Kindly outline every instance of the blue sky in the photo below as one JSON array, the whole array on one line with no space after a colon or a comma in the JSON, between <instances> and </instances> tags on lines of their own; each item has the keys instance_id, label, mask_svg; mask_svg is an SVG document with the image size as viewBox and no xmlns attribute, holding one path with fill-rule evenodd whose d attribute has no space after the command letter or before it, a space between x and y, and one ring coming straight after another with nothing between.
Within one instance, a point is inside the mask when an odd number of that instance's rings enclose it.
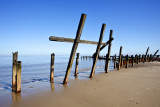
<instances>
[{"instance_id":1,"label":"blue sky","mask_svg":"<svg viewBox=\"0 0 160 107\"><path fill-rule=\"evenodd\" d=\"M111 54L118 54L120 46L123 46L122 54L144 54L148 46L150 46L149 54L153 54L156 50L160 48L160 0L54 0L51 1L47 0L0 0L0 55L11 55L13 51L18 51L20 55L49 55L54 52L57 55L67 55L71 53L72 43L68 43L56 42L49 41L49 36L58 36L62 37L75 38L76 33L79 22L80 17L82 13L88 14L85 23L81 37L82 40L87 40L98 41L102 24L105 23L106 25L106 29L104 35L103 42L107 41L109 37L109 31L113 28L113 34L114 40L112 44ZM96 50L96 45L89 45L79 44L77 51L82 55L92 55ZM108 48L106 48L100 53L104 55L107 53Z\"/></svg>"}]
</instances>

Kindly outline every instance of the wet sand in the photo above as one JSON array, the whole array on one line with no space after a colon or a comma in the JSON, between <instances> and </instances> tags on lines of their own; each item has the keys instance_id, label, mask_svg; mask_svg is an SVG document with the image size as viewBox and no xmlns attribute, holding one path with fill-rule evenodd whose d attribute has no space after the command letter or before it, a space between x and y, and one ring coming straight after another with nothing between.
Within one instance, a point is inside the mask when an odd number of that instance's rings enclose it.
<instances>
[{"instance_id":1,"label":"wet sand","mask_svg":"<svg viewBox=\"0 0 160 107\"><path fill-rule=\"evenodd\" d=\"M81 79L69 80L67 85L62 85L60 89L58 90L53 86L57 84L55 83L51 85L51 91L45 91L30 95L24 98L21 98L11 104L11 106L30 107L85 107L160 107L160 62L155 62L151 63L144 63L146 64L141 63L137 65L136 63L134 67L129 67L128 69L124 68L123 68L118 71L117 70L107 73L108 74L103 73L95 75L92 79L87 78L85 79ZM47 87L43 87L41 88L45 88Z\"/></svg>"}]
</instances>

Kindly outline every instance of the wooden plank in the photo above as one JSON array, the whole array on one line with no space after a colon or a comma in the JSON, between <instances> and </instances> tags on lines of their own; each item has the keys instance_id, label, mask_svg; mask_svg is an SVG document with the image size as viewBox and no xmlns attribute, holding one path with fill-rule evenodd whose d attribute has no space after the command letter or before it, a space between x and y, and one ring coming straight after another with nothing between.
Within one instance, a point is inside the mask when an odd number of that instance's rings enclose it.
<instances>
[{"instance_id":1,"label":"wooden plank","mask_svg":"<svg viewBox=\"0 0 160 107\"><path fill-rule=\"evenodd\" d=\"M152 63L153 61L154 56L155 57L159 50L159 48L154 54L151 59Z\"/></svg>"},{"instance_id":2,"label":"wooden plank","mask_svg":"<svg viewBox=\"0 0 160 107\"><path fill-rule=\"evenodd\" d=\"M20 93L21 91L21 61L17 61L17 70L16 68L17 72L17 78L16 85L17 85L16 89L16 93Z\"/></svg>"},{"instance_id":3,"label":"wooden plank","mask_svg":"<svg viewBox=\"0 0 160 107\"><path fill-rule=\"evenodd\" d=\"M106 60L105 69L105 73L108 73L109 66L109 62L110 58L111 48L112 42L110 42L108 46L108 54ZM109 40L111 40L113 34L113 30L110 30L110 33Z\"/></svg>"},{"instance_id":4,"label":"wooden plank","mask_svg":"<svg viewBox=\"0 0 160 107\"><path fill-rule=\"evenodd\" d=\"M93 60L92 71L91 69L90 78L91 78L95 72L96 63L98 58L100 49L100 45L102 41L104 32L105 30L106 24L103 24L101 30L99 41L97 46L96 53L96 54Z\"/></svg>"},{"instance_id":5,"label":"wooden plank","mask_svg":"<svg viewBox=\"0 0 160 107\"><path fill-rule=\"evenodd\" d=\"M54 82L54 60L55 54L53 52L51 55L51 59L50 72L50 82Z\"/></svg>"},{"instance_id":6,"label":"wooden plank","mask_svg":"<svg viewBox=\"0 0 160 107\"><path fill-rule=\"evenodd\" d=\"M48 40L52 41L65 42L73 43L75 39L69 38L67 38L61 37L52 36L48 38L50 39ZM77 43L90 44L96 45L99 43L95 41L94 41L80 40L76 42L79 42ZM106 43L102 43L100 44L106 46L109 42L108 40Z\"/></svg>"},{"instance_id":7,"label":"wooden plank","mask_svg":"<svg viewBox=\"0 0 160 107\"><path fill-rule=\"evenodd\" d=\"M75 55L78 45L78 41L80 40L81 35L85 21L86 17L86 14L82 14L80 20L76 35L76 37L73 44L71 52L70 57L67 68L65 76L63 83L63 84L67 84L67 83L71 69Z\"/></svg>"},{"instance_id":8,"label":"wooden plank","mask_svg":"<svg viewBox=\"0 0 160 107\"><path fill-rule=\"evenodd\" d=\"M78 73L78 69L79 57L79 53L77 53L76 64L75 68L75 72L74 76L77 77Z\"/></svg>"},{"instance_id":9,"label":"wooden plank","mask_svg":"<svg viewBox=\"0 0 160 107\"><path fill-rule=\"evenodd\" d=\"M16 77L17 73L16 72L16 68L18 56L18 52L12 53L13 55L13 59L12 72L12 91L16 91Z\"/></svg>"},{"instance_id":10,"label":"wooden plank","mask_svg":"<svg viewBox=\"0 0 160 107\"><path fill-rule=\"evenodd\" d=\"M147 55L149 50L149 46L146 51L145 58L145 63L147 60Z\"/></svg>"},{"instance_id":11,"label":"wooden plank","mask_svg":"<svg viewBox=\"0 0 160 107\"><path fill-rule=\"evenodd\" d=\"M121 62L122 49L122 45L120 48L119 55L119 63L118 70L120 70Z\"/></svg>"}]
</instances>

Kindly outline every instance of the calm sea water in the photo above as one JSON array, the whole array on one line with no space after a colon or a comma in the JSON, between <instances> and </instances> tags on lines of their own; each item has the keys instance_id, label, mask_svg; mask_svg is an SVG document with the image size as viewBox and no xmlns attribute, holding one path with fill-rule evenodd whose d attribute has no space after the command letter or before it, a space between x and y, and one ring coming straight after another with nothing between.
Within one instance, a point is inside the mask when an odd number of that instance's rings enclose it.
<instances>
[{"instance_id":1,"label":"calm sea water","mask_svg":"<svg viewBox=\"0 0 160 107\"><path fill-rule=\"evenodd\" d=\"M21 73L22 80L22 84L25 84L38 81L42 82L45 81L49 81L50 73L50 56L18 56L18 60L22 62L22 75ZM3 90L11 88L12 80L12 56L0 56L0 90L4 89ZM66 70L69 59L69 56L55 56L55 70L54 72L55 80L63 80ZM83 79L85 77L89 77L93 61L92 59L84 59L84 60L80 57L79 61L79 65L78 70L79 74L78 75L79 79ZM96 73L104 72L105 61L103 60L98 60L96 66ZM75 60L74 60L70 75L70 79L74 77L75 65ZM113 68L113 63L111 60L110 63L109 70L112 70Z\"/></svg>"}]
</instances>

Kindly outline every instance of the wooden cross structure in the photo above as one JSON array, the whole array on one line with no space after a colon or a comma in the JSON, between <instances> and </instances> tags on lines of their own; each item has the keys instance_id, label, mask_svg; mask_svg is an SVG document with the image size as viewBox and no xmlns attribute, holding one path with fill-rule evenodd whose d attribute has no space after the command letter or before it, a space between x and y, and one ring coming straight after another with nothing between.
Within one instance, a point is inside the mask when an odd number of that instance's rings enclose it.
<instances>
[{"instance_id":1,"label":"wooden cross structure","mask_svg":"<svg viewBox=\"0 0 160 107\"><path fill-rule=\"evenodd\" d=\"M112 36L113 30L110 31L110 35L109 39L106 43L102 43L104 33L106 25L107 24L102 24L101 32L100 33L100 37L98 42L94 41L80 40L81 35L83 28L86 18L87 15L86 14L82 14L80 20L77 31L75 39L70 38L66 38L53 36L49 37L49 40L52 41L65 42L69 42L73 43L72 49L71 52L68 64L66 71L65 77L63 83L63 84L67 84L67 83L71 69L73 62L76 52L77 48L79 43L90 44L98 45L97 46L97 48L95 53L94 53L92 69L90 75L91 78L95 72L96 63L99 55L99 52L103 49L109 44L107 57L106 58L106 64L105 69L107 74L108 70L109 64L110 55L111 47L111 43L113 39Z\"/></svg>"}]
</instances>

